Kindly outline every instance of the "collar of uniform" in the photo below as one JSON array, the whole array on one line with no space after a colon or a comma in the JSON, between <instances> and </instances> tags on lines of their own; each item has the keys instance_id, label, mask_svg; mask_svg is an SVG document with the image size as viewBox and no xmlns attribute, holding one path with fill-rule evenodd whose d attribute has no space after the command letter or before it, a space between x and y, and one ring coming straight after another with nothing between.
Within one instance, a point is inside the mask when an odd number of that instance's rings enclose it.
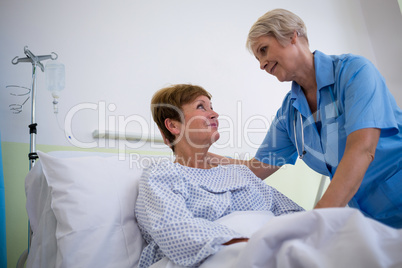
<instances>
[{"instance_id":1,"label":"collar of uniform","mask_svg":"<svg viewBox=\"0 0 402 268\"><path fill-rule=\"evenodd\" d=\"M329 85L334 84L335 81L334 76L333 65L333 61L331 57L317 50L313 53L314 55L314 60L316 77L317 87L318 91L325 87Z\"/></svg>"},{"instance_id":2,"label":"collar of uniform","mask_svg":"<svg viewBox=\"0 0 402 268\"><path fill-rule=\"evenodd\" d=\"M331 57L317 50L313 53L314 55L314 60L316 76L317 86L318 91L323 88L329 85L334 84L335 79L334 78L333 66L333 62ZM309 108L303 92L300 85L293 81L292 84L291 95L291 99L293 102L293 107L297 109L303 116L307 117L311 115L311 112Z\"/></svg>"},{"instance_id":3,"label":"collar of uniform","mask_svg":"<svg viewBox=\"0 0 402 268\"><path fill-rule=\"evenodd\" d=\"M300 85L294 81L292 82L291 97L293 107L301 113L304 117L308 117L311 113L307 103L307 101L303 92Z\"/></svg>"},{"instance_id":4,"label":"collar of uniform","mask_svg":"<svg viewBox=\"0 0 402 268\"><path fill-rule=\"evenodd\" d=\"M294 100L298 99L301 94L303 94L302 89L301 91L301 86L299 84L294 81L292 81L291 94L291 99Z\"/></svg>"},{"instance_id":5,"label":"collar of uniform","mask_svg":"<svg viewBox=\"0 0 402 268\"><path fill-rule=\"evenodd\" d=\"M315 71L316 75L317 89L319 90L324 87L335 83L333 68L333 62L331 57L317 50L313 52L314 58ZM292 82L291 99L293 100L297 100L301 94L305 95L304 94L301 89L300 85L294 81Z\"/></svg>"}]
</instances>

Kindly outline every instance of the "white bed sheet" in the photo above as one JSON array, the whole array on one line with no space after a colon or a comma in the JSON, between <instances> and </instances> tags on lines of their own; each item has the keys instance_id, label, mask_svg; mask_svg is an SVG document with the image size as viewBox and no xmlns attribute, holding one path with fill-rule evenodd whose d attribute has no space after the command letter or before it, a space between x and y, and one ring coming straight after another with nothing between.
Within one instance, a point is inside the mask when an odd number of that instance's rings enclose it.
<instances>
[{"instance_id":1,"label":"white bed sheet","mask_svg":"<svg viewBox=\"0 0 402 268\"><path fill-rule=\"evenodd\" d=\"M206 260L200 267L205 268L219 267L224 268L242 268L246 267L261 268L272 267L285 268L304 267L308 268L317 267L335 268L342 267L366 268L371 267L402 267L402 229L394 229L363 216L358 210L350 208L331 208L329 209L320 209L292 214L278 217L269 217L256 220L247 212L238 214L234 217L226 217L219 219L221 223L234 227L240 230L245 229L251 225L249 232L253 232L249 241L228 246ZM152 268L182 268L165 258L152 266Z\"/></svg>"}]
</instances>

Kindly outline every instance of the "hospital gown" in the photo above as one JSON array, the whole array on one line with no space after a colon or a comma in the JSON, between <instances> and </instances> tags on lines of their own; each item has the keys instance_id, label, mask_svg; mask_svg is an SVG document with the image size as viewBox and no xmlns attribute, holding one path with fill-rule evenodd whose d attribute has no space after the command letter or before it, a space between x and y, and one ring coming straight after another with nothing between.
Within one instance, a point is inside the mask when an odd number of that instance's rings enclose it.
<instances>
[{"instance_id":1,"label":"hospital gown","mask_svg":"<svg viewBox=\"0 0 402 268\"><path fill-rule=\"evenodd\" d=\"M234 165L220 166L210 169L201 169L186 167L179 164L167 162L156 164L145 170L140 182L139 194L136 206L136 215L141 232L148 245L143 251L140 260L139 267L147 267L166 256L175 263L185 266L197 266L206 258L219 250L223 244L234 238L242 238L243 236L224 226L214 222L216 220L235 211L270 211L276 216L304 210L301 207L275 189L267 185L253 174L250 169L242 165Z\"/></svg>"}]
</instances>

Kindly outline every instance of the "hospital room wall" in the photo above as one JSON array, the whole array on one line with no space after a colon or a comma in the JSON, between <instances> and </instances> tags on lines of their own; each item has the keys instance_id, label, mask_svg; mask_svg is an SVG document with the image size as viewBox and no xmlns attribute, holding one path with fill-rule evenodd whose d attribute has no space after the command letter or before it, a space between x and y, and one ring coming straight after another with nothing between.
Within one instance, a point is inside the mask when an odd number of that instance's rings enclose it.
<instances>
[{"instance_id":1,"label":"hospital room wall","mask_svg":"<svg viewBox=\"0 0 402 268\"><path fill-rule=\"evenodd\" d=\"M8 267L15 267L18 257L27 246L27 218L25 210L24 177L28 171L27 155L29 148L28 125L30 121L30 106L28 101L21 114L12 114L8 105L24 101L23 97L11 97L8 85L30 86L31 68L29 64L11 65L11 59L15 56L23 56L23 48L26 44L34 53L41 55L56 51L66 67L66 88L60 99L58 121L52 111L52 98L45 89L43 72L38 74L39 93L37 97L38 149L45 151L60 150L81 150L68 136L72 135L83 144L100 141L92 139L92 131L98 128L102 117L106 122L110 127L112 121L119 122L119 118L143 118L151 127L151 121L148 104L153 92L160 87L173 83L189 82L202 85L212 93L215 108L221 115L221 127L223 131L229 129L232 121L237 139L225 149L222 143L212 151L232 156L253 156L273 115L289 88L289 83L282 84L258 69L257 63L244 47L245 36L251 24L267 10L279 7L290 9L302 17L307 24L311 50L319 49L329 54L337 54L349 52L365 56L374 62L390 83L390 89L401 106L402 92L399 87L402 78L394 76L396 71L400 74L402 60L399 47L394 51L393 44L399 44L401 35L392 27L397 26L401 29L400 17L395 15L395 1L370 0L354 1L347 0L271 1L199 1L101 1L91 2L71 1L63 3L43 0L35 1L7 0L0 3L0 31L4 37L0 57L0 114L0 128L2 135L3 164L5 180ZM307 208L312 208L320 176L306 167L301 161L294 167L285 165L269 182ZM134 119L123 130L140 133L140 120ZM119 141L112 146L107 141L106 146L97 145L91 150L117 151ZM70 117L70 132L65 132L66 116L79 105L83 108ZM243 131L248 123L250 128L257 128L262 133L253 133L247 138ZM220 139L227 142L232 137L225 131ZM31 14L42 14L33 20ZM249 140L256 141L250 145Z\"/></svg>"},{"instance_id":2,"label":"hospital room wall","mask_svg":"<svg viewBox=\"0 0 402 268\"><path fill-rule=\"evenodd\" d=\"M402 107L402 85L401 87L402 56L402 1L361 0L361 5L366 24L369 34L370 41L372 46L375 57L375 63L384 77L390 90L396 99L399 107ZM383 4L388 6L385 8L382 7Z\"/></svg>"},{"instance_id":3,"label":"hospital room wall","mask_svg":"<svg viewBox=\"0 0 402 268\"><path fill-rule=\"evenodd\" d=\"M264 137L264 133L289 87L289 83L282 83L258 69L258 62L245 48L245 39L251 24L267 10L279 7L287 8L301 16L307 24L311 51L318 49L329 54L353 53L365 56L376 64L384 75L398 102L402 101L399 72L402 62L400 58L400 15L397 1L360 0L302 1L289 0L279 1L218 1L186 1L182 0L118 1L77 1L61 2L45 0L28 1L24 0L11 1L7 0L0 3L0 29L3 37L0 58L1 117L0 125L3 141L16 142L28 142L27 127L30 121L30 101L26 102L21 113L13 114L8 105L24 103L26 96L11 96L10 93L23 93L23 89L7 86L31 87L31 65L26 63L11 65L11 59L16 56L23 57L23 47L27 45L35 54L42 55L55 51L66 68L66 87L59 100L59 111L57 118L53 113L51 94L46 91L44 74L38 70L36 108L38 127L37 143L70 146L81 146L93 142L92 132L103 125L112 130L120 130L139 133L151 133L156 132L149 110L149 99L158 88L175 83L192 83L202 85L212 93L214 105L221 116L221 128L225 131L214 150L228 154L239 152L254 153ZM30 14L42 14L32 20ZM245 133L247 127L257 131Z\"/></svg>"}]
</instances>

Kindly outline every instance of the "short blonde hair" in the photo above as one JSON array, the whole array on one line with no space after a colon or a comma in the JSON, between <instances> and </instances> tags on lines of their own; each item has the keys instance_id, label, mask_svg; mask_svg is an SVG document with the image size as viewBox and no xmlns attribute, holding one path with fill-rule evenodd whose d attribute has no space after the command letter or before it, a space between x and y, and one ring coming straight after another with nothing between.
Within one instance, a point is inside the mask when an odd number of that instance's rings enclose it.
<instances>
[{"instance_id":1,"label":"short blonde hair","mask_svg":"<svg viewBox=\"0 0 402 268\"><path fill-rule=\"evenodd\" d=\"M182 106L189 103L193 101L200 96L205 96L210 99L212 98L212 95L203 88L199 86L188 84L178 84L163 88L157 91L153 96L151 102L151 110L153 119L165 137L169 141L172 150L174 151L174 144L175 136L166 128L165 124L165 120L168 118L181 122L183 118Z\"/></svg>"},{"instance_id":2,"label":"short blonde hair","mask_svg":"<svg viewBox=\"0 0 402 268\"><path fill-rule=\"evenodd\" d=\"M288 43L290 36L291 38L296 30L298 37L304 37L308 45L307 29L302 19L295 14L287 10L283 9L275 9L266 13L257 20L250 29L247 39L246 46L251 53L252 51L252 47L256 39L262 36L271 36L275 37L280 44L284 46Z\"/></svg>"}]
</instances>

